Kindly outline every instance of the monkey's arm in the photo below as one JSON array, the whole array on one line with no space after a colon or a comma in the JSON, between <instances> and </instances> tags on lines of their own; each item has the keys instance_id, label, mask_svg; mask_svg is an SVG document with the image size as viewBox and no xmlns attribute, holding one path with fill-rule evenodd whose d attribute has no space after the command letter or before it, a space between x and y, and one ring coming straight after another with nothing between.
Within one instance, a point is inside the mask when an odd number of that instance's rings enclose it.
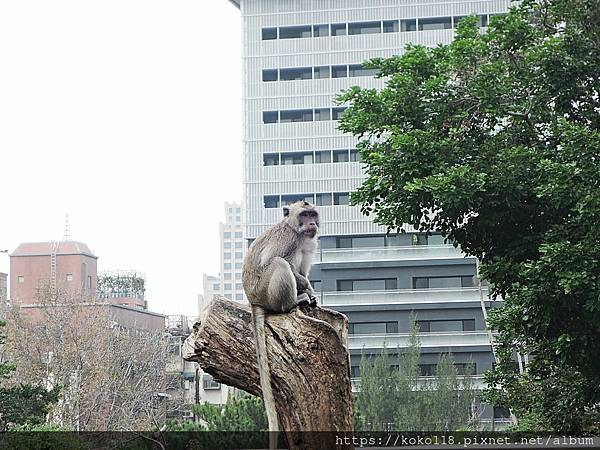
<instances>
[{"instance_id":1,"label":"monkey's arm","mask_svg":"<svg viewBox=\"0 0 600 450\"><path fill-rule=\"evenodd\" d=\"M310 283L309 279L305 276L301 274L292 266L292 272L296 280L297 289L298 293L306 293L310 296L314 296L314 291Z\"/></svg>"}]
</instances>

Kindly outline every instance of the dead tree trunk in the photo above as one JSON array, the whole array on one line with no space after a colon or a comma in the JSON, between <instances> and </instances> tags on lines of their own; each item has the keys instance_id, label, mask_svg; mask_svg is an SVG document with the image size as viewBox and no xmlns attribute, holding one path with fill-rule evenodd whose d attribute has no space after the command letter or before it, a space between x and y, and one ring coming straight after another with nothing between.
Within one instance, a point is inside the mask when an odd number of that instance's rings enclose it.
<instances>
[{"instance_id":1,"label":"dead tree trunk","mask_svg":"<svg viewBox=\"0 0 600 450\"><path fill-rule=\"evenodd\" d=\"M348 330L347 317L337 312L316 307L304 312L296 310L286 314L268 314L265 321L267 344L275 402L281 426L285 433L290 449L305 450L347 448L352 446L336 444L335 433L296 433L308 431L351 432L353 428L349 356L346 346ZM254 336L251 325L251 313L249 307L215 295L202 322L195 325L193 334L189 336L184 345L183 355L186 360L195 361L218 381L259 396L261 391L256 359Z\"/></svg>"}]
</instances>

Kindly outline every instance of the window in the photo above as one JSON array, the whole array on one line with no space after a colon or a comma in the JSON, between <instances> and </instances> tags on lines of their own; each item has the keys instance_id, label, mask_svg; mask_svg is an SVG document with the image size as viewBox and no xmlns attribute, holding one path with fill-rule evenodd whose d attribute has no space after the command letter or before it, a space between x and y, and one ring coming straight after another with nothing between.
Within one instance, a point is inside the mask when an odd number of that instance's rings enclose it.
<instances>
[{"instance_id":1,"label":"window","mask_svg":"<svg viewBox=\"0 0 600 450\"><path fill-rule=\"evenodd\" d=\"M460 319L458 320L420 320L416 322L420 332L440 332L463 331L475 331L475 319Z\"/></svg>"},{"instance_id":2,"label":"window","mask_svg":"<svg viewBox=\"0 0 600 450\"><path fill-rule=\"evenodd\" d=\"M313 194L307 194L299 193L295 194L281 195L282 203L284 205L289 205L295 202L303 200L311 203L315 203L314 202Z\"/></svg>"},{"instance_id":3,"label":"window","mask_svg":"<svg viewBox=\"0 0 600 450\"><path fill-rule=\"evenodd\" d=\"M305 26L295 26L279 27L279 39L286 39L301 38L312 37L312 30L310 24Z\"/></svg>"},{"instance_id":4,"label":"window","mask_svg":"<svg viewBox=\"0 0 600 450\"><path fill-rule=\"evenodd\" d=\"M269 153L263 155L263 162L265 166L270 166L279 165L279 154L277 153Z\"/></svg>"},{"instance_id":5,"label":"window","mask_svg":"<svg viewBox=\"0 0 600 450\"><path fill-rule=\"evenodd\" d=\"M485 15L478 15L477 17L477 21L476 23L477 27L486 27L487 25L487 16ZM458 25L461 20L470 16L456 16L452 19L454 19L454 28L458 28Z\"/></svg>"},{"instance_id":6,"label":"window","mask_svg":"<svg viewBox=\"0 0 600 450\"><path fill-rule=\"evenodd\" d=\"M416 31L417 29L416 23L416 19L407 19L405 20L401 20L401 26L400 28L402 32Z\"/></svg>"},{"instance_id":7,"label":"window","mask_svg":"<svg viewBox=\"0 0 600 450\"><path fill-rule=\"evenodd\" d=\"M452 21L451 17L436 17L434 18L425 18L419 19L419 25L418 27L419 31L435 30L448 29L452 29Z\"/></svg>"},{"instance_id":8,"label":"window","mask_svg":"<svg viewBox=\"0 0 600 450\"><path fill-rule=\"evenodd\" d=\"M235 238L242 238L243 236L243 235L242 231L236 231L234 235L235 235Z\"/></svg>"},{"instance_id":9,"label":"window","mask_svg":"<svg viewBox=\"0 0 600 450\"><path fill-rule=\"evenodd\" d=\"M412 237L412 245L427 245L428 243L428 238L426 235L422 234L413 234Z\"/></svg>"},{"instance_id":10,"label":"window","mask_svg":"<svg viewBox=\"0 0 600 450\"><path fill-rule=\"evenodd\" d=\"M277 208L279 207L280 201L279 196L275 195L271 195L269 196L264 196L264 202L265 208Z\"/></svg>"},{"instance_id":11,"label":"window","mask_svg":"<svg viewBox=\"0 0 600 450\"><path fill-rule=\"evenodd\" d=\"M320 280L311 280L310 282L314 290L318 292L318 291L322 291L322 281Z\"/></svg>"},{"instance_id":12,"label":"window","mask_svg":"<svg viewBox=\"0 0 600 450\"><path fill-rule=\"evenodd\" d=\"M509 409L504 407L494 406L493 411L493 415L495 419L502 418L509 418L511 417Z\"/></svg>"},{"instance_id":13,"label":"window","mask_svg":"<svg viewBox=\"0 0 600 450\"><path fill-rule=\"evenodd\" d=\"M320 37L329 36L329 25L327 24L321 24L317 25L313 25L313 36L316 37Z\"/></svg>"},{"instance_id":14,"label":"window","mask_svg":"<svg viewBox=\"0 0 600 450\"><path fill-rule=\"evenodd\" d=\"M312 152L296 152L292 153L281 153L281 165L308 164L312 163L313 156Z\"/></svg>"},{"instance_id":15,"label":"window","mask_svg":"<svg viewBox=\"0 0 600 450\"><path fill-rule=\"evenodd\" d=\"M223 277L224 280L231 280L232 278L232 274L230 273L225 273Z\"/></svg>"},{"instance_id":16,"label":"window","mask_svg":"<svg viewBox=\"0 0 600 450\"><path fill-rule=\"evenodd\" d=\"M338 24L331 24L331 35L334 36L338 36L345 35L347 34L347 30L346 23L340 23Z\"/></svg>"},{"instance_id":17,"label":"window","mask_svg":"<svg viewBox=\"0 0 600 450\"><path fill-rule=\"evenodd\" d=\"M92 287L92 276L90 275L88 275L87 280L87 285L88 289L91 289Z\"/></svg>"},{"instance_id":18,"label":"window","mask_svg":"<svg viewBox=\"0 0 600 450\"><path fill-rule=\"evenodd\" d=\"M235 300L238 301L242 301L244 300L243 295L243 294L238 293L236 294L235 295Z\"/></svg>"},{"instance_id":19,"label":"window","mask_svg":"<svg viewBox=\"0 0 600 450\"><path fill-rule=\"evenodd\" d=\"M208 390L213 390L220 389L221 387L220 383L216 382L211 375L207 374L203 374L203 389Z\"/></svg>"},{"instance_id":20,"label":"window","mask_svg":"<svg viewBox=\"0 0 600 450\"><path fill-rule=\"evenodd\" d=\"M231 259L231 254L230 252L226 252L222 255L224 255L224 259Z\"/></svg>"},{"instance_id":21,"label":"window","mask_svg":"<svg viewBox=\"0 0 600 450\"><path fill-rule=\"evenodd\" d=\"M319 193L315 194L315 204L318 206L328 206L332 205L332 194L330 193Z\"/></svg>"},{"instance_id":22,"label":"window","mask_svg":"<svg viewBox=\"0 0 600 450\"><path fill-rule=\"evenodd\" d=\"M333 193L334 205L349 205L349 193Z\"/></svg>"},{"instance_id":23,"label":"window","mask_svg":"<svg viewBox=\"0 0 600 450\"><path fill-rule=\"evenodd\" d=\"M320 109L315 109L315 121L321 121L330 120L331 118L331 112L330 108L318 108Z\"/></svg>"},{"instance_id":24,"label":"window","mask_svg":"<svg viewBox=\"0 0 600 450\"><path fill-rule=\"evenodd\" d=\"M346 109L346 107L340 107L336 108L332 108L332 120L338 120L341 118L342 114Z\"/></svg>"},{"instance_id":25,"label":"window","mask_svg":"<svg viewBox=\"0 0 600 450\"><path fill-rule=\"evenodd\" d=\"M302 109L300 110L288 110L280 111L280 123L297 122L302 122L313 121L313 109Z\"/></svg>"},{"instance_id":26,"label":"window","mask_svg":"<svg viewBox=\"0 0 600 450\"><path fill-rule=\"evenodd\" d=\"M336 248L352 248L352 238L350 237L338 237L336 243Z\"/></svg>"},{"instance_id":27,"label":"window","mask_svg":"<svg viewBox=\"0 0 600 450\"><path fill-rule=\"evenodd\" d=\"M361 157L359 151L356 149L350 149L350 161L353 162L359 162L361 161Z\"/></svg>"},{"instance_id":28,"label":"window","mask_svg":"<svg viewBox=\"0 0 600 450\"><path fill-rule=\"evenodd\" d=\"M348 162L349 160L349 154L348 150L334 150L333 153L333 162Z\"/></svg>"},{"instance_id":29,"label":"window","mask_svg":"<svg viewBox=\"0 0 600 450\"><path fill-rule=\"evenodd\" d=\"M398 333L398 322L391 321L389 322L374 322L352 323L349 324L349 334L379 334L394 333Z\"/></svg>"},{"instance_id":30,"label":"window","mask_svg":"<svg viewBox=\"0 0 600 450\"><path fill-rule=\"evenodd\" d=\"M66 281L72 281L73 279L73 275L71 274L66 274Z\"/></svg>"},{"instance_id":31,"label":"window","mask_svg":"<svg viewBox=\"0 0 600 450\"><path fill-rule=\"evenodd\" d=\"M364 248L383 247L385 244L385 236L366 236L362 237L352 237L352 248Z\"/></svg>"},{"instance_id":32,"label":"window","mask_svg":"<svg viewBox=\"0 0 600 450\"><path fill-rule=\"evenodd\" d=\"M338 78L347 77L348 75L348 69L347 65L335 65L331 67L331 77L334 78Z\"/></svg>"},{"instance_id":33,"label":"window","mask_svg":"<svg viewBox=\"0 0 600 450\"><path fill-rule=\"evenodd\" d=\"M212 289L215 290L220 290L220 284L216 283L214 285L213 283Z\"/></svg>"},{"instance_id":34,"label":"window","mask_svg":"<svg viewBox=\"0 0 600 450\"><path fill-rule=\"evenodd\" d=\"M232 288L232 283L225 283L224 285L224 289L228 291L230 291Z\"/></svg>"},{"instance_id":35,"label":"window","mask_svg":"<svg viewBox=\"0 0 600 450\"><path fill-rule=\"evenodd\" d=\"M379 69L375 68L364 68L362 64L351 64L353 65L349 65L349 76L351 77L366 76L374 76L378 74L379 73Z\"/></svg>"},{"instance_id":36,"label":"window","mask_svg":"<svg viewBox=\"0 0 600 450\"><path fill-rule=\"evenodd\" d=\"M266 124L277 123L278 121L278 111L264 111L263 114L263 123Z\"/></svg>"},{"instance_id":37,"label":"window","mask_svg":"<svg viewBox=\"0 0 600 450\"><path fill-rule=\"evenodd\" d=\"M231 249L231 242L225 242L224 244L224 248L227 249Z\"/></svg>"},{"instance_id":38,"label":"window","mask_svg":"<svg viewBox=\"0 0 600 450\"><path fill-rule=\"evenodd\" d=\"M231 263L224 263L224 270L230 270L232 267Z\"/></svg>"},{"instance_id":39,"label":"window","mask_svg":"<svg viewBox=\"0 0 600 450\"><path fill-rule=\"evenodd\" d=\"M399 30L399 21L397 20L385 20L387 21L383 21L383 32L386 33L398 32Z\"/></svg>"},{"instance_id":40,"label":"window","mask_svg":"<svg viewBox=\"0 0 600 450\"><path fill-rule=\"evenodd\" d=\"M364 22L348 23L348 35L366 34L381 33L381 21L375 21L371 22Z\"/></svg>"},{"instance_id":41,"label":"window","mask_svg":"<svg viewBox=\"0 0 600 450\"><path fill-rule=\"evenodd\" d=\"M360 366L351 366L351 378L360 378Z\"/></svg>"},{"instance_id":42,"label":"window","mask_svg":"<svg viewBox=\"0 0 600 450\"><path fill-rule=\"evenodd\" d=\"M276 69L264 69L262 72L262 81L265 82L277 81L278 79L278 70Z\"/></svg>"},{"instance_id":43,"label":"window","mask_svg":"<svg viewBox=\"0 0 600 450\"><path fill-rule=\"evenodd\" d=\"M328 66L316 66L318 67L314 67L314 77L315 79L319 79L330 78L330 67Z\"/></svg>"},{"instance_id":44,"label":"window","mask_svg":"<svg viewBox=\"0 0 600 450\"><path fill-rule=\"evenodd\" d=\"M383 290L397 290L397 278L387 278L385 279L376 279L354 280L337 280L337 291L360 291Z\"/></svg>"},{"instance_id":45,"label":"window","mask_svg":"<svg viewBox=\"0 0 600 450\"><path fill-rule=\"evenodd\" d=\"M280 80L283 81L299 80L312 79L312 67L302 67L298 68L292 68L280 69Z\"/></svg>"},{"instance_id":46,"label":"window","mask_svg":"<svg viewBox=\"0 0 600 450\"><path fill-rule=\"evenodd\" d=\"M277 39L277 28L272 27L274 28L263 28L262 31L262 40L272 40Z\"/></svg>"},{"instance_id":47,"label":"window","mask_svg":"<svg viewBox=\"0 0 600 450\"><path fill-rule=\"evenodd\" d=\"M417 277L413 278L413 288L417 289L438 288L446 288L469 287L473 287L473 276L452 276L448 277Z\"/></svg>"},{"instance_id":48,"label":"window","mask_svg":"<svg viewBox=\"0 0 600 450\"><path fill-rule=\"evenodd\" d=\"M242 267L242 263L238 262L236 262L234 266L236 270L237 269L241 269Z\"/></svg>"},{"instance_id":49,"label":"window","mask_svg":"<svg viewBox=\"0 0 600 450\"><path fill-rule=\"evenodd\" d=\"M236 252L235 254L235 258L238 259L244 258L243 257L243 253L241 252Z\"/></svg>"},{"instance_id":50,"label":"window","mask_svg":"<svg viewBox=\"0 0 600 450\"><path fill-rule=\"evenodd\" d=\"M316 151L315 154L315 163L330 163L331 161L331 151L327 150L329 151Z\"/></svg>"},{"instance_id":51,"label":"window","mask_svg":"<svg viewBox=\"0 0 600 450\"><path fill-rule=\"evenodd\" d=\"M224 232L224 238L227 239L231 238L231 232Z\"/></svg>"},{"instance_id":52,"label":"window","mask_svg":"<svg viewBox=\"0 0 600 450\"><path fill-rule=\"evenodd\" d=\"M235 244L235 248L238 249L238 248L242 248L242 242L236 242Z\"/></svg>"}]
</instances>

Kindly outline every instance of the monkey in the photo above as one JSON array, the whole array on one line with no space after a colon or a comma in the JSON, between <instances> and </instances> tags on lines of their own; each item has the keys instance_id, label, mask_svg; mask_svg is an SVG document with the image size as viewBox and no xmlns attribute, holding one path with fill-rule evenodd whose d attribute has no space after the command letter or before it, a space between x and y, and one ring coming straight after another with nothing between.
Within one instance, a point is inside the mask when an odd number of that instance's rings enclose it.
<instances>
[{"instance_id":1,"label":"monkey","mask_svg":"<svg viewBox=\"0 0 600 450\"><path fill-rule=\"evenodd\" d=\"M308 278L317 244L316 238L319 226L319 214L313 205L305 201L299 201L283 208L283 219L260 235L256 239L251 245L244 259L242 271L242 281L244 290L251 305L253 325L261 387L270 432L279 432L278 421L271 384L270 369L268 364L264 320L265 312L274 313L286 313L299 306L316 306L315 292ZM277 438L276 433L270 433L270 448L274 448Z\"/></svg>"}]
</instances>

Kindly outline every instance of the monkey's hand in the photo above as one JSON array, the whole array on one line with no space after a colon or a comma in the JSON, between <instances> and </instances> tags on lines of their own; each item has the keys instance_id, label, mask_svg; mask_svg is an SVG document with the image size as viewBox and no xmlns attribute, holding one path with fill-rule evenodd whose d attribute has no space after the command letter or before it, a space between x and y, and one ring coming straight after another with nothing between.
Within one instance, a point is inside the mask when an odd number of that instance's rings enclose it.
<instances>
[{"instance_id":1,"label":"monkey's hand","mask_svg":"<svg viewBox=\"0 0 600 450\"><path fill-rule=\"evenodd\" d=\"M313 292L312 286L311 286L309 281L308 278L296 272L295 276L297 288L297 292L300 294L305 292L311 295Z\"/></svg>"}]
</instances>

